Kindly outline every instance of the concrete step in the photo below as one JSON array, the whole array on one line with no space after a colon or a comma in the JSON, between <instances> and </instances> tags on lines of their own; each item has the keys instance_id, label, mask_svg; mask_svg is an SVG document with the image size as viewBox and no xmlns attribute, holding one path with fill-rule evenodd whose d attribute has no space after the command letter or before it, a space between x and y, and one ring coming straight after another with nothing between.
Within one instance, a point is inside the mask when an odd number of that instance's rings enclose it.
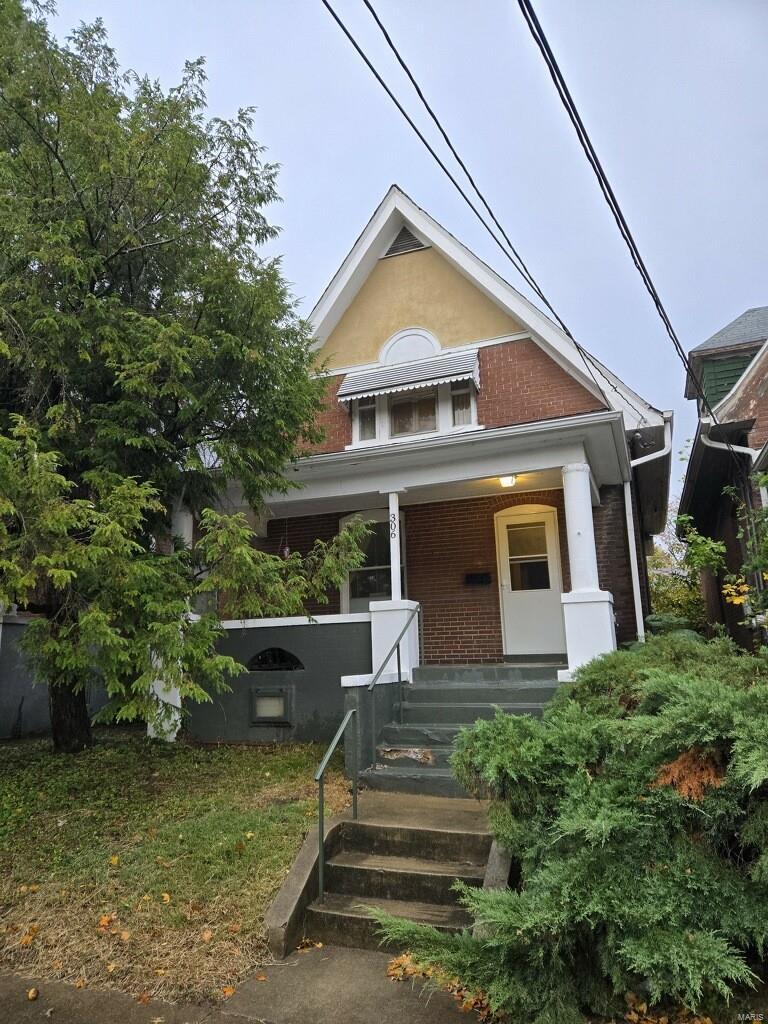
<instances>
[{"instance_id":1,"label":"concrete step","mask_svg":"<svg viewBox=\"0 0 768 1024\"><path fill-rule=\"evenodd\" d=\"M389 792L396 792L448 797L465 797L469 795L457 782L451 770L447 768L409 767L380 767L375 770L369 768L360 774L359 779L361 785L373 789Z\"/></svg>"},{"instance_id":2,"label":"concrete step","mask_svg":"<svg viewBox=\"0 0 768 1024\"><path fill-rule=\"evenodd\" d=\"M459 723L422 723L416 724L391 722L384 725L380 733L379 742L395 746L411 746L415 747L446 746L452 745L457 734L463 726Z\"/></svg>"},{"instance_id":3,"label":"concrete step","mask_svg":"<svg viewBox=\"0 0 768 1024\"><path fill-rule=\"evenodd\" d=\"M527 680L514 683L497 683L489 682L465 683L460 681L417 683L406 686L403 690L404 698L410 703L432 703L483 702L505 704L514 704L520 702L546 702L555 694L559 684L553 680Z\"/></svg>"},{"instance_id":4,"label":"concrete step","mask_svg":"<svg viewBox=\"0 0 768 1024\"><path fill-rule=\"evenodd\" d=\"M344 821L342 828L340 852L355 852L378 856L416 858L423 861L461 863L482 866L487 862L492 840L489 832L450 827L417 827L410 825L372 823L367 821Z\"/></svg>"},{"instance_id":5,"label":"concrete step","mask_svg":"<svg viewBox=\"0 0 768 1024\"><path fill-rule=\"evenodd\" d=\"M494 718L498 709L510 714L529 714L535 717L541 717L545 706L545 702L488 703L450 703L446 702L436 703L415 703L404 701L401 712L403 724L442 723L456 723L468 725L479 719Z\"/></svg>"},{"instance_id":6,"label":"concrete step","mask_svg":"<svg viewBox=\"0 0 768 1024\"><path fill-rule=\"evenodd\" d=\"M377 763L389 767L419 767L446 768L450 767L449 761L454 749L453 744L420 746L398 745L380 743L377 747Z\"/></svg>"},{"instance_id":7,"label":"concrete step","mask_svg":"<svg viewBox=\"0 0 768 1024\"><path fill-rule=\"evenodd\" d=\"M381 935L377 924L370 916L367 908L374 907L381 909L394 916L429 925L446 932L457 932L471 925L471 918L465 911L454 904L446 906L427 902L364 897L328 892L323 902L316 900L307 909L305 924L305 933L308 938L330 944L371 949L381 948Z\"/></svg>"},{"instance_id":8,"label":"concrete step","mask_svg":"<svg viewBox=\"0 0 768 1024\"><path fill-rule=\"evenodd\" d=\"M327 887L328 892L366 897L440 903L446 906L456 902L456 894L451 888L458 878L470 885L482 886L484 874L484 866L460 861L442 861L426 858L384 855L358 851L343 850L329 860L326 867Z\"/></svg>"},{"instance_id":9,"label":"concrete step","mask_svg":"<svg viewBox=\"0 0 768 1024\"><path fill-rule=\"evenodd\" d=\"M454 665L434 665L420 666L413 669L412 677L413 683L439 683L444 682L477 683L511 683L538 680L546 680L557 681L557 670L563 668L567 668L566 660L561 663L543 663L538 661L511 663Z\"/></svg>"}]
</instances>

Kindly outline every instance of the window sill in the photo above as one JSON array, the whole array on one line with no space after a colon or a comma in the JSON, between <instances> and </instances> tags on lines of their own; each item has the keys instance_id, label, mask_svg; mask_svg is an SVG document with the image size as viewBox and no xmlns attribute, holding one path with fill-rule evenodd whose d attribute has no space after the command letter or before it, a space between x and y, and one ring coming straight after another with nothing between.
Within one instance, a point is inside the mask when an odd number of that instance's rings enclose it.
<instances>
[{"instance_id":1,"label":"window sill","mask_svg":"<svg viewBox=\"0 0 768 1024\"><path fill-rule=\"evenodd\" d=\"M355 442L345 447L345 451L373 448L388 448L407 445L412 442L420 442L427 439L439 437L444 438L485 430L484 425L474 424L453 428L447 431L431 431L386 438Z\"/></svg>"}]
</instances>

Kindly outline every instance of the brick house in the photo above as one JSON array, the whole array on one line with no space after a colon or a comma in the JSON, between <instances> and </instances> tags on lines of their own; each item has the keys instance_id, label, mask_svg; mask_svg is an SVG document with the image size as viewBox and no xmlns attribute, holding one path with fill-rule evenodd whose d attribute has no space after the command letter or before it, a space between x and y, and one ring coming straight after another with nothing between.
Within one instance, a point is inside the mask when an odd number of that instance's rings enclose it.
<instances>
[{"instance_id":1,"label":"brick house","mask_svg":"<svg viewBox=\"0 0 768 1024\"><path fill-rule=\"evenodd\" d=\"M651 536L663 528L667 511L672 414L657 410L576 345L550 320L393 185L311 312L319 369L327 381L327 399L320 419L326 437L290 469L298 489L270 496L259 528L266 551L305 550L317 538L330 538L351 515L374 521L365 563L324 606L310 609L319 622L371 622L371 669L376 670L400 630L406 628L405 666L545 659L560 666L561 679L590 658L640 636L649 607L645 557ZM421 625L408 626L418 605Z\"/></svg>"},{"instance_id":2,"label":"brick house","mask_svg":"<svg viewBox=\"0 0 768 1024\"><path fill-rule=\"evenodd\" d=\"M697 401L699 416L680 503L680 513L691 516L695 527L703 535L726 542L726 573L738 573L745 561L738 511L741 503L756 507L765 506L768 496L758 491L750 481L751 474L768 471L768 307L757 307L746 311L691 351L689 357L692 372L700 383L714 415L713 419L698 396L692 379L686 381L686 397ZM709 621L723 623L733 637L746 646L751 645L755 633L744 621L744 608L725 603L722 593L723 577L710 575L704 577L703 588Z\"/></svg>"}]
</instances>

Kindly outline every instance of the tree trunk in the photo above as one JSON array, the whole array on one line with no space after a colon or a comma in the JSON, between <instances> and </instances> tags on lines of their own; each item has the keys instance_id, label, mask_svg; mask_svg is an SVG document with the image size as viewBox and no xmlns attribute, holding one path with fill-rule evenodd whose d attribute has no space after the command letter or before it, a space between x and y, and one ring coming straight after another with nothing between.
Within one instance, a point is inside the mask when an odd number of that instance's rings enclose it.
<instances>
[{"instance_id":1,"label":"tree trunk","mask_svg":"<svg viewBox=\"0 0 768 1024\"><path fill-rule=\"evenodd\" d=\"M49 685L49 705L53 742L56 752L77 753L92 746L92 736L91 725L87 707L85 689L75 692L65 685Z\"/></svg>"}]
</instances>

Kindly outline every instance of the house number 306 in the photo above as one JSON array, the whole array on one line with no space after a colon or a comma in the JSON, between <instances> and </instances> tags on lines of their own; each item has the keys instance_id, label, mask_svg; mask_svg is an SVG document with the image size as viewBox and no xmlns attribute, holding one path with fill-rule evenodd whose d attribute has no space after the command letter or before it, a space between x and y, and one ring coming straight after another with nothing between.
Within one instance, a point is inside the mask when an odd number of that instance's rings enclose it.
<instances>
[{"instance_id":1,"label":"house number 306","mask_svg":"<svg viewBox=\"0 0 768 1024\"><path fill-rule=\"evenodd\" d=\"M396 514L390 514L390 538L394 540L397 536L398 530L398 518Z\"/></svg>"}]
</instances>

